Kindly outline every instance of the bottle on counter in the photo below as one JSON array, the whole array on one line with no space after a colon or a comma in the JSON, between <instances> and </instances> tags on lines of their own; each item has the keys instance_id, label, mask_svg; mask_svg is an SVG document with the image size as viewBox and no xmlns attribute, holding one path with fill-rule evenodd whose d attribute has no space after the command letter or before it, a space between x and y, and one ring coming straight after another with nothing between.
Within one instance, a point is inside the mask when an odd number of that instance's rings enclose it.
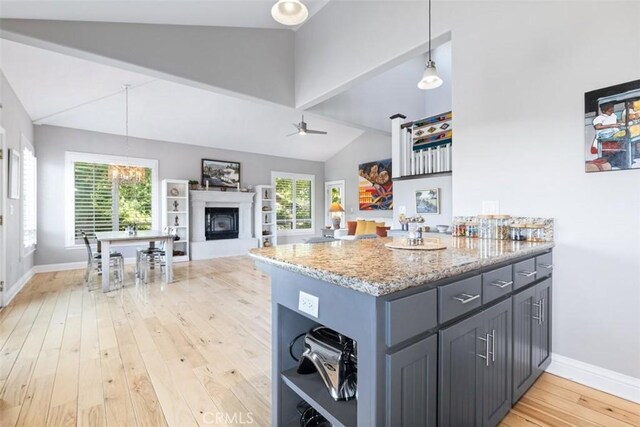
<instances>
[{"instance_id":1,"label":"bottle on counter","mask_svg":"<svg viewBox=\"0 0 640 427\"><path fill-rule=\"evenodd\" d=\"M481 239L495 239L494 233L495 229L494 220L494 215L485 214L487 215L478 215L478 237Z\"/></svg>"},{"instance_id":2,"label":"bottle on counter","mask_svg":"<svg viewBox=\"0 0 640 427\"><path fill-rule=\"evenodd\" d=\"M510 229L511 215L497 215L494 217L495 225L495 238L499 240L509 240L510 236Z\"/></svg>"}]
</instances>

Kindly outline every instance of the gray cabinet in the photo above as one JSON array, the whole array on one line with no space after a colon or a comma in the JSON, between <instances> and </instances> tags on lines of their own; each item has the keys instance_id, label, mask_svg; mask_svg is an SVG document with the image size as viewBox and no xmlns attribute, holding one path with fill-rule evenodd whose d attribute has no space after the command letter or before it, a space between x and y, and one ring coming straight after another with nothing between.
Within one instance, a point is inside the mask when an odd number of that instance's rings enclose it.
<instances>
[{"instance_id":1,"label":"gray cabinet","mask_svg":"<svg viewBox=\"0 0 640 427\"><path fill-rule=\"evenodd\" d=\"M386 356L387 374L387 414L386 425L390 427L429 426L436 426L437 372L437 335L433 335L394 353Z\"/></svg>"},{"instance_id":2,"label":"gray cabinet","mask_svg":"<svg viewBox=\"0 0 640 427\"><path fill-rule=\"evenodd\" d=\"M548 365L550 361L551 347L551 279L547 279L542 282L517 294L512 297L513 305L513 393L512 402L515 403L527 390Z\"/></svg>"},{"instance_id":3,"label":"gray cabinet","mask_svg":"<svg viewBox=\"0 0 640 427\"><path fill-rule=\"evenodd\" d=\"M475 426L496 425L511 408L511 317L512 309L511 300L508 299L473 316L440 331L439 365L440 369L439 398L439 425L454 426Z\"/></svg>"}]
</instances>

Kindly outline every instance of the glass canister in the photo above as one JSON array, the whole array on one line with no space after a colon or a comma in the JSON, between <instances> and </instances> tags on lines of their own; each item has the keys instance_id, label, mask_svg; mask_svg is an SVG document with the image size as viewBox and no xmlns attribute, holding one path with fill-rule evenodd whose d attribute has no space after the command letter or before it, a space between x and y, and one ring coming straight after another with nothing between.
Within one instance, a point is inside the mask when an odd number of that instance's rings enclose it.
<instances>
[{"instance_id":1,"label":"glass canister","mask_svg":"<svg viewBox=\"0 0 640 427\"><path fill-rule=\"evenodd\" d=\"M466 236L472 238L477 238L478 236L478 223L476 222L467 222L466 225Z\"/></svg>"},{"instance_id":2,"label":"glass canister","mask_svg":"<svg viewBox=\"0 0 640 427\"><path fill-rule=\"evenodd\" d=\"M527 229L526 225L522 224L512 224L510 227L510 236L511 240L516 241L522 241L527 240Z\"/></svg>"},{"instance_id":3,"label":"glass canister","mask_svg":"<svg viewBox=\"0 0 640 427\"><path fill-rule=\"evenodd\" d=\"M478 237L482 239L491 239L495 238L494 233L494 229L493 225L494 219L494 215L478 215Z\"/></svg>"},{"instance_id":4,"label":"glass canister","mask_svg":"<svg viewBox=\"0 0 640 427\"><path fill-rule=\"evenodd\" d=\"M527 227L528 234L527 235L527 240L533 242L544 242L544 231L545 227L544 224L529 224Z\"/></svg>"},{"instance_id":5,"label":"glass canister","mask_svg":"<svg viewBox=\"0 0 640 427\"><path fill-rule=\"evenodd\" d=\"M497 215L494 217L495 227L495 238L499 240L509 240L510 236L510 226L511 216L507 215Z\"/></svg>"},{"instance_id":6,"label":"glass canister","mask_svg":"<svg viewBox=\"0 0 640 427\"><path fill-rule=\"evenodd\" d=\"M456 237L465 236L466 234L466 223L463 221L456 221L453 226L453 231L452 236Z\"/></svg>"}]
</instances>

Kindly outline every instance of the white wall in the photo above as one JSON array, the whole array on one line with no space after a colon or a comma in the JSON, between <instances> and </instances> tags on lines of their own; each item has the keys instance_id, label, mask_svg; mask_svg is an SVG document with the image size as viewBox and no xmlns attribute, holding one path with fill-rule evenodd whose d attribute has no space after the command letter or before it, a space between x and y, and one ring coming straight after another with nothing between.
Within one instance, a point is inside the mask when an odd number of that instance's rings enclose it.
<instances>
[{"instance_id":1,"label":"white wall","mask_svg":"<svg viewBox=\"0 0 640 427\"><path fill-rule=\"evenodd\" d=\"M451 176L435 176L433 177L398 181L394 181L394 199L393 228L400 228L399 220L399 214L403 206L407 217L417 215L416 211L415 192L419 190L424 190L436 188L440 190L440 214L420 214L425 220L425 224L435 229L435 225L452 225L452 181Z\"/></svg>"},{"instance_id":2,"label":"white wall","mask_svg":"<svg viewBox=\"0 0 640 427\"><path fill-rule=\"evenodd\" d=\"M200 180L201 159L206 158L239 161L241 165L241 185L270 184L272 170L299 173L314 174L316 178L315 209L317 234L323 225L324 215L323 185L324 179L324 163L196 146L135 138L130 138L127 147L124 137L115 135L51 126L35 126L35 137L38 150L38 247L36 254L36 264L40 265L86 261L86 253L84 248L65 249L64 210L64 181L65 151L72 151L138 157L158 160L158 175L160 180L167 178ZM279 243L300 240L294 238L278 237ZM124 256L135 256L127 250L123 250Z\"/></svg>"},{"instance_id":3,"label":"white wall","mask_svg":"<svg viewBox=\"0 0 640 427\"><path fill-rule=\"evenodd\" d=\"M502 212L518 215L547 216L556 218L553 349L556 353L640 379L640 170L585 175L583 152L583 94L587 91L636 79L640 68L640 39L633 34L640 16L639 2L535 2L434 2L434 34L452 31L453 111L456 119L454 152L453 207L454 215L478 213L482 200L500 200ZM371 72L375 67L393 62L425 42L424 26L417 24L426 18L426 2L378 2L364 9L355 2L330 3L298 31L296 43L297 104L312 103ZM615 13L615 19L602 26L603 7Z\"/></svg>"},{"instance_id":4,"label":"white wall","mask_svg":"<svg viewBox=\"0 0 640 427\"><path fill-rule=\"evenodd\" d=\"M22 199L6 199L6 215L3 227L6 237L7 246L5 279L6 283L6 293L12 294L11 288L30 270L33 264L33 254L23 257L22 248ZM8 149L15 149L21 152L21 134L33 143L33 126L29 117L7 81L4 75L0 70L0 102L2 106L0 118L0 124L4 129ZM8 166L8 154L4 153L3 168ZM6 177L8 176L5 168L3 185L7 185Z\"/></svg>"}]
</instances>

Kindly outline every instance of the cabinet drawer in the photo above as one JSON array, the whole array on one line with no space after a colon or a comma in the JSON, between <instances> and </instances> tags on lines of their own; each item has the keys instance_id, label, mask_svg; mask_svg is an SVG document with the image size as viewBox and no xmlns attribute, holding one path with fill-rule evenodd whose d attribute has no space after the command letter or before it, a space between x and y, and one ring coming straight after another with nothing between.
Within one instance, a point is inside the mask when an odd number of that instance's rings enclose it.
<instances>
[{"instance_id":1,"label":"cabinet drawer","mask_svg":"<svg viewBox=\"0 0 640 427\"><path fill-rule=\"evenodd\" d=\"M552 263L552 253L547 253L536 257L536 264L537 278L540 278L548 276L551 274L553 266Z\"/></svg>"},{"instance_id":2,"label":"cabinet drawer","mask_svg":"<svg viewBox=\"0 0 640 427\"><path fill-rule=\"evenodd\" d=\"M535 260L536 259L533 258L517 263L513 265L514 289L518 289L536 280L536 275Z\"/></svg>"},{"instance_id":3,"label":"cabinet drawer","mask_svg":"<svg viewBox=\"0 0 640 427\"><path fill-rule=\"evenodd\" d=\"M433 289L428 291L385 302L386 308L386 345L391 346L395 345L437 326L437 290Z\"/></svg>"},{"instance_id":4,"label":"cabinet drawer","mask_svg":"<svg viewBox=\"0 0 640 427\"><path fill-rule=\"evenodd\" d=\"M489 302L509 293L513 290L513 269L511 265L503 267L482 274L482 302L485 303Z\"/></svg>"},{"instance_id":5,"label":"cabinet drawer","mask_svg":"<svg viewBox=\"0 0 640 427\"><path fill-rule=\"evenodd\" d=\"M440 322L445 322L477 308L481 305L481 293L482 287L481 276L479 275L473 277L440 287L438 291L439 293L439 318Z\"/></svg>"}]
</instances>

